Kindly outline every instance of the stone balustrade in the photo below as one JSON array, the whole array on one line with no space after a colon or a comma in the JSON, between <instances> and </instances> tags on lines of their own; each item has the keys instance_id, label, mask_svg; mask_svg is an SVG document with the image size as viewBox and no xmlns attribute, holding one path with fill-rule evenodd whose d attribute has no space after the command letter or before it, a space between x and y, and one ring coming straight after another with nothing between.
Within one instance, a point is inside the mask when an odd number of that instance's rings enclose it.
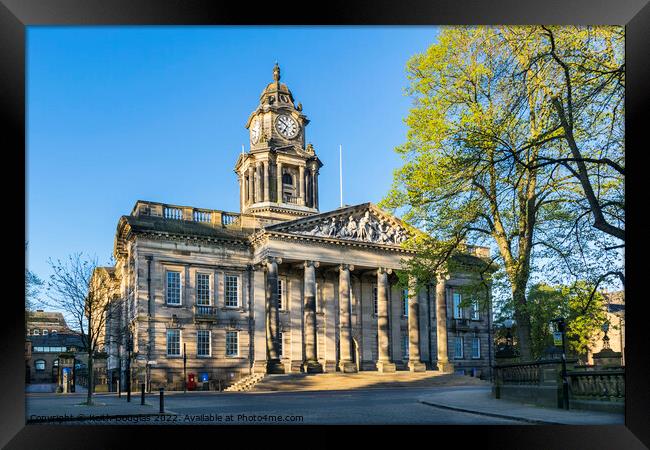
<instances>
[{"instance_id":1,"label":"stone balustrade","mask_svg":"<svg viewBox=\"0 0 650 450\"><path fill-rule=\"evenodd\" d=\"M208 209L166 204L152 202L138 201L131 214L137 216L145 216L160 217L171 220L182 220L200 223L208 224L213 226L222 227L236 226L241 224L241 218L240 214Z\"/></svg>"},{"instance_id":2,"label":"stone balustrade","mask_svg":"<svg viewBox=\"0 0 650 450\"><path fill-rule=\"evenodd\" d=\"M570 393L573 397L578 398L592 400L623 401L625 394L625 375L623 369L615 369L611 370L596 370L576 371L568 372Z\"/></svg>"}]
</instances>

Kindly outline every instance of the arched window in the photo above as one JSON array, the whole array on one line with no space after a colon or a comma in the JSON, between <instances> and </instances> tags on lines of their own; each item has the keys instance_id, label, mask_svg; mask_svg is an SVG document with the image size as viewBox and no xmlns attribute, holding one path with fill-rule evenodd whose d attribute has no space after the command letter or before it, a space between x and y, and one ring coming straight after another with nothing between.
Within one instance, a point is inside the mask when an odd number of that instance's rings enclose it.
<instances>
[{"instance_id":1,"label":"arched window","mask_svg":"<svg viewBox=\"0 0 650 450\"><path fill-rule=\"evenodd\" d=\"M293 185L293 179L292 175L288 173L284 173L282 177L282 181L284 185L285 184Z\"/></svg>"},{"instance_id":2,"label":"arched window","mask_svg":"<svg viewBox=\"0 0 650 450\"><path fill-rule=\"evenodd\" d=\"M39 335L40 333L38 329L34 329L33 331L33 335Z\"/></svg>"},{"instance_id":3,"label":"arched window","mask_svg":"<svg viewBox=\"0 0 650 450\"><path fill-rule=\"evenodd\" d=\"M45 369L45 360L41 359L37 360L36 360L34 364L36 372L37 371L44 371Z\"/></svg>"}]
</instances>

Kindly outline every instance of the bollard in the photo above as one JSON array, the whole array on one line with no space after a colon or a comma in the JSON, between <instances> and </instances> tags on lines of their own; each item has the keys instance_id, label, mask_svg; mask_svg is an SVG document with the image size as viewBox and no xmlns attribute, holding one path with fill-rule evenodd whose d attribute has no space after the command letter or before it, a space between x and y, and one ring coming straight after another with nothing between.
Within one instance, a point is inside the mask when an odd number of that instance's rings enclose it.
<instances>
[{"instance_id":1,"label":"bollard","mask_svg":"<svg viewBox=\"0 0 650 450\"><path fill-rule=\"evenodd\" d=\"M141 386L141 405L144 405L145 403L145 383L142 383Z\"/></svg>"},{"instance_id":2,"label":"bollard","mask_svg":"<svg viewBox=\"0 0 650 450\"><path fill-rule=\"evenodd\" d=\"M164 412L164 388L160 388L160 400L159 413L163 414Z\"/></svg>"}]
</instances>

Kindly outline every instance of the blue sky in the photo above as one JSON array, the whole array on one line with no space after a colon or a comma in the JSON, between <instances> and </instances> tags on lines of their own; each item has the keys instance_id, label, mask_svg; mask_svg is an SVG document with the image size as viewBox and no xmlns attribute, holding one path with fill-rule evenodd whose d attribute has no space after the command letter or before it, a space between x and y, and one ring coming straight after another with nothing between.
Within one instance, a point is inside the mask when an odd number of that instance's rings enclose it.
<instances>
[{"instance_id":1,"label":"blue sky","mask_svg":"<svg viewBox=\"0 0 650 450\"><path fill-rule=\"evenodd\" d=\"M344 145L344 203L379 202L390 187L393 170L400 166L400 159L392 149L406 140L405 118L412 100L403 94L408 84L404 67L409 57L436 42L436 27L29 27L27 34L27 216L28 267L42 277L49 276L48 258L61 258L78 251L97 256L101 264L109 261L118 217L129 213L138 199L233 211L239 210L239 190L233 167L243 143L248 147L248 131L243 127L250 113L256 108L262 89L271 81L274 62L280 63L282 77L311 121L306 134L323 162L319 190L321 211L339 207L338 144Z\"/></svg>"}]
</instances>

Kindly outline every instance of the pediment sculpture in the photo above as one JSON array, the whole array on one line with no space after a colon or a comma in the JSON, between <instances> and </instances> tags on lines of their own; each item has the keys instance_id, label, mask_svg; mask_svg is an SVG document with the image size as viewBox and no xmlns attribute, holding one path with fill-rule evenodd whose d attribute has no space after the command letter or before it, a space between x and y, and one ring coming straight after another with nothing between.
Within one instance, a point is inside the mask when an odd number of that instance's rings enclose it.
<instances>
[{"instance_id":1,"label":"pediment sculpture","mask_svg":"<svg viewBox=\"0 0 650 450\"><path fill-rule=\"evenodd\" d=\"M365 213L358 213L347 216L332 217L328 220L311 225L311 228L296 231L301 234L353 240L385 244L400 244L408 238L406 230L399 226L391 224L387 220L371 215L369 211L365 211Z\"/></svg>"}]
</instances>

